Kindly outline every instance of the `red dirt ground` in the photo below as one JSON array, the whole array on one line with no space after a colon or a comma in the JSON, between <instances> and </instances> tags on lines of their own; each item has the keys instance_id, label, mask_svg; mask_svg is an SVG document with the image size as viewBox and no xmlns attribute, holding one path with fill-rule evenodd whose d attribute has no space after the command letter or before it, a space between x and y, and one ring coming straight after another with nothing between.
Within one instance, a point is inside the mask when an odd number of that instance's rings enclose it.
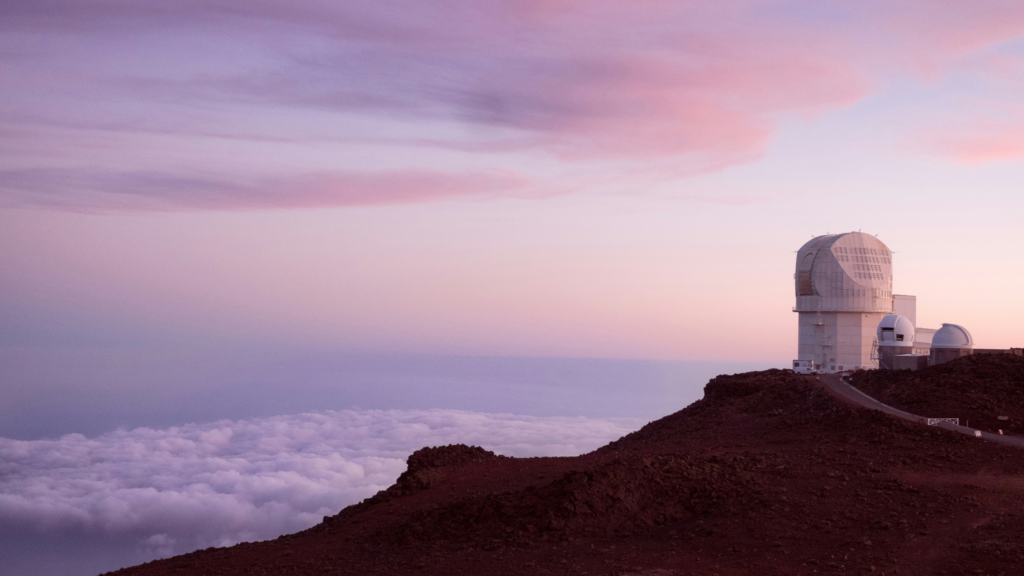
<instances>
[{"instance_id":1,"label":"red dirt ground","mask_svg":"<svg viewBox=\"0 0 1024 576\"><path fill-rule=\"evenodd\" d=\"M1007 354L980 354L963 357L951 362L917 371L860 371L851 375L850 383L870 396L888 405L925 417L955 417L960 419L960 424L995 433L1000 429L1007 433L1024 434L1024 357ZM1006 416L1008 420L999 420L998 416Z\"/></svg>"},{"instance_id":2,"label":"red dirt ground","mask_svg":"<svg viewBox=\"0 0 1024 576\"><path fill-rule=\"evenodd\" d=\"M506 458L466 445L424 449L409 458L409 469L392 487L306 531L271 541L204 550L115 572L123 576L206 575L276 575L421 574L425 576L551 574L658 576L682 575L897 574L1024 574L1024 451L850 407L811 382L788 371L772 370L715 378L706 386L704 399L592 453L574 458Z\"/></svg>"}]
</instances>

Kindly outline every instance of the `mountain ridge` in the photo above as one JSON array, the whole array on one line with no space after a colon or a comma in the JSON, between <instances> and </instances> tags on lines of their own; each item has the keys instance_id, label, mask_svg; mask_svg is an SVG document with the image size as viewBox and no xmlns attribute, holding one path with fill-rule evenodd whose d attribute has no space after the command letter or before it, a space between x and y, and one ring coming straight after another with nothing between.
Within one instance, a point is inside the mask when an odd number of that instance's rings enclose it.
<instances>
[{"instance_id":1,"label":"mountain ridge","mask_svg":"<svg viewBox=\"0 0 1024 576\"><path fill-rule=\"evenodd\" d=\"M204 550L115 572L120 575L159 576L170 574L608 574L808 574L819 573L980 574L1019 573L1024 557L1024 462L1021 450L898 419L839 401L814 379L780 369L716 377L706 385L704 398L586 455L562 458L514 458L499 456L480 448L459 445L421 449L409 457L409 468L393 486L303 532L264 542ZM1018 376L1024 360L982 359L956 361L964 373L1007 374L1006 381L1024 387Z\"/></svg>"}]
</instances>

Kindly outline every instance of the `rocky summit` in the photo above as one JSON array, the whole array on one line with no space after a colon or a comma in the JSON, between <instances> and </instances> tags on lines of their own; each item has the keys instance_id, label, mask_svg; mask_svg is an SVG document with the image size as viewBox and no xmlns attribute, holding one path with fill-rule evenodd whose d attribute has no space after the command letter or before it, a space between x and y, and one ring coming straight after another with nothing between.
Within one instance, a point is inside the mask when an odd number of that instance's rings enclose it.
<instances>
[{"instance_id":1,"label":"rocky summit","mask_svg":"<svg viewBox=\"0 0 1024 576\"><path fill-rule=\"evenodd\" d=\"M1024 574L1024 451L852 406L832 396L818 380L787 371L771 370L715 378L706 385L704 398L592 453L572 458L508 458L468 445L423 448L409 457L409 468L391 487L308 530L274 540L199 551L115 572L124 576L421 574L425 576L528 574L648 575L935 574ZM852 384L892 405L929 416L968 416L986 427L1014 430L1024 416L1024 358L992 355L965 358L920 372L865 372L852 376Z\"/></svg>"}]
</instances>

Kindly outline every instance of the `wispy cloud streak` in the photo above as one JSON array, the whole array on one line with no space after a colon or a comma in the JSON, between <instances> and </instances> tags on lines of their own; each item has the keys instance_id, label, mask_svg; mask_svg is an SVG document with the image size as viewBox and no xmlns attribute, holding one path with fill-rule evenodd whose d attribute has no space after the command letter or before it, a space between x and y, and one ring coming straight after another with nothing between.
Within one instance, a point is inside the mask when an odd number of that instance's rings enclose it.
<instances>
[{"instance_id":1,"label":"wispy cloud streak","mask_svg":"<svg viewBox=\"0 0 1024 576\"><path fill-rule=\"evenodd\" d=\"M115 173L60 169L0 170L0 202L14 206L74 207L82 210L101 209L139 209L172 210L193 209L232 210L282 208L321 208L422 202L452 197L512 194L526 186L526 179L510 173L474 174L448 174L426 171L398 171L391 173L349 172L300 175L290 178L269 178L248 182L239 182L213 176L179 175L156 172L125 172Z\"/></svg>"},{"instance_id":2,"label":"wispy cloud streak","mask_svg":"<svg viewBox=\"0 0 1024 576\"><path fill-rule=\"evenodd\" d=\"M114 126L132 137L111 149L80 143L69 146L67 134L52 134L51 155L39 153L40 143L0 168L10 171L85 170L150 184L149 196L167 195L166 204L193 209L379 204L420 201L489 192L509 185L495 182L494 174L518 173L539 188L579 189L565 182L581 171L601 178L667 162L693 167L681 175L728 168L763 157L782 121L793 115L808 117L854 103L880 89L893 77L936 77L966 65L966 56L1024 33L1024 7L997 0L975 3L931 2L834 4L748 0L709 3L647 0L640 3L552 1L333 3L305 0L285 5L266 2L67 1L27 2L18 0L0 6L0 77L10 89L0 109L0 128L62 125L87 134ZM210 184L209 162L238 163L238 153L189 145L187 136L171 143L153 135L171 131L201 139L203 134L242 135L267 145L251 162L259 173L226 177L231 184ZM363 190L351 193L314 193L315 199L298 200L289 185L265 193L252 180L292 182L325 172L345 173L343 188ZM328 140L394 142L396 147L338 151L331 162L309 156L297 162L285 142L315 144ZM409 192L408 173L447 172L453 192ZM49 200L50 207L77 208L89 190L75 189ZM389 176L360 176L359 158L388 165ZM124 147L149 152L125 165ZM6 188L7 204L20 202L24 191ZM121 195L112 191L104 199L119 208ZM131 204L135 208L160 208L161 202ZM168 179L181 179L180 186L166 186Z\"/></svg>"}]
</instances>

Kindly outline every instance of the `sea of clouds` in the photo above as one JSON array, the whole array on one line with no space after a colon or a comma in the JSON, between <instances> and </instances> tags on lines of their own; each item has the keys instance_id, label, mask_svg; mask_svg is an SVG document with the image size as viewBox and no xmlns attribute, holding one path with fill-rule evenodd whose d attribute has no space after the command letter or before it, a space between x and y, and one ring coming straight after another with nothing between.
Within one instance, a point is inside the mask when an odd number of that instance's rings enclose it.
<instances>
[{"instance_id":1,"label":"sea of clouds","mask_svg":"<svg viewBox=\"0 0 1024 576\"><path fill-rule=\"evenodd\" d=\"M131 540L146 558L163 557L196 549L271 538L313 526L328 516L389 486L405 469L405 458L419 447L462 443L480 446L508 456L569 456L587 452L642 426L642 420L625 418L535 417L447 410L345 410L188 425L163 429L122 429L90 438L74 433L55 439L25 441L0 438L0 523L39 533L86 533Z\"/></svg>"}]
</instances>

